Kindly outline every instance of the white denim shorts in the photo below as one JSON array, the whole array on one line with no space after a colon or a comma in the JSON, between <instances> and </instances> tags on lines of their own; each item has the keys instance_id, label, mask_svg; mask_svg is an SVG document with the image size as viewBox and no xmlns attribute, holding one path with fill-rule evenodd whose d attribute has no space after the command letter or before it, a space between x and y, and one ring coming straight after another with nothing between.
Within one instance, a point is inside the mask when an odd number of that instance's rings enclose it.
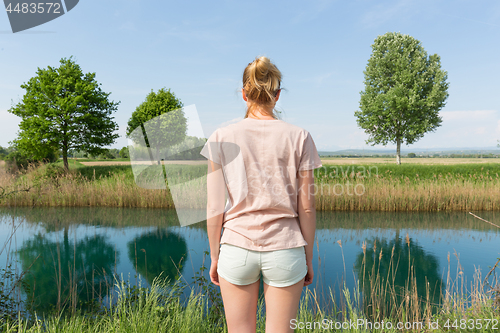
<instances>
[{"instance_id":1,"label":"white denim shorts","mask_svg":"<svg viewBox=\"0 0 500 333\"><path fill-rule=\"evenodd\" d=\"M255 251L225 243L220 245L220 251L217 269L219 276L231 283L237 285L247 285L255 282L259 280L262 272L263 281L267 284L274 287L286 287L295 284L304 278L307 273L307 267L304 246L281 250L265 251Z\"/></svg>"}]
</instances>

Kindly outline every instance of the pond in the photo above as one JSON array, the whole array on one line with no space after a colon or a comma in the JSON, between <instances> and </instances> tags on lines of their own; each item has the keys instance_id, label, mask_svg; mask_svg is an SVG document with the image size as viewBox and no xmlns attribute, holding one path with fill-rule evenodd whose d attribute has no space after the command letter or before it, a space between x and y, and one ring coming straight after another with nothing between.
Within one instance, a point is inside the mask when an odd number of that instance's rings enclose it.
<instances>
[{"instance_id":1,"label":"pond","mask_svg":"<svg viewBox=\"0 0 500 333\"><path fill-rule=\"evenodd\" d=\"M157 275L174 279L179 277L194 287L193 278L203 264L208 268L211 260L203 253L209 250L206 228L203 222L184 227L180 227L175 210L124 208L3 208L0 212L0 268L10 263L19 272L26 271L25 278L29 287L24 293L29 292L35 296L35 307L40 312L53 308L59 297L63 299L69 295L70 286L76 286L78 292L72 301L84 303L96 298L105 301L107 294L116 282L109 276L116 274L134 285L149 286ZM314 247L314 262L315 280L309 289L315 288L321 308L331 306L330 292L340 294L343 284L352 291L360 278L375 266L383 275L397 267L392 279L396 285L404 286L408 278L409 262L413 266L419 294L424 293L426 281L433 288L444 288L458 277L469 285L478 269L484 277L500 256L500 230L464 212L413 213L369 212L321 212L317 211L317 241ZM473 212L486 220L500 224L500 212ZM188 287L183 296L189 295ZM208 270L203 274L208 278Z\"/></svg>"}]
</instances>

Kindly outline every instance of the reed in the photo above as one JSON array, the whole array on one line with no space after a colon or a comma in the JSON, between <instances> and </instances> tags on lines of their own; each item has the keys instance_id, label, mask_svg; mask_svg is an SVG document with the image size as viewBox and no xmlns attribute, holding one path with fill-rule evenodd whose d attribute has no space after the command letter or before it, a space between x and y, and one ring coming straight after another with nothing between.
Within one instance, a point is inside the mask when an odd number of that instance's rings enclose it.
<instances>
[{"instance_id":1,"label":"reed","mask_svg":"<svg viewBox=\"0 0 500 333\"><path fill-rule=\"evenodd\" d=\"M465 166L445 165L411 165L402 168L391 165L336 167L332 165L315 170L315 197L317 210L352 211L397 211L414 212L496 210L500 210L500 167L497 163ZM47 165L30 166L27 172L14 175L0 174L0 187L11 193L0 200L1 206L71 206L169 208L174 208L174 201L168 188L152 190L139 187L135 182L130 166L106 166L84 167L76 162L68 174L47 171ZM204 166L178 165L178 171L168 181L172 184L197 179L202 182L201 177L205 171ZM188 205L198 202L189 197L199 197L204 193L195 193L186 187L182 202ZM200 191L206 191L202 183L195 187Z\"/></svg>"},{"instance_id":2,"label":"reed","mask_svg":"<svg viewBox=\"0 0 500 333\"><path fill-rule=\"evenodd\" d=\"M455 279L449 279L440 305L431 303L429 296L423 297L418 295L414 281L410 280L400 294L391 284L391 280L383 282L383 274L372 268L372 276L368 295L364 295L361 289L348 290L344 285L338 298L331 292L332 303L341 305L328 311L320 306L316 290L307 288L306 294L302 299L296 319L291 325L303 325L296 331L313 332L322 332L326 330L352 332L369 332L379 330L368 328L376 323L391 323L392 328L386 328L383 332L401 332L396 326L398 322L409 325L404 331L421 332L447 332L446 324L459 326L462 319L470 326L470 321L490 320L489 329L482 327L481 332L497 332L499 323L500 313L491 296L483 286L479 271L470 284L462 279L458 273ZM201 290L192 290L186 302L182 302L176 294L176 289L170 287L166 281L156 277L150 288L133 288L122 280L115 280L115 301L100 312L88 313L77 312L70 315L56 314L34 319L18 318L14 320L7 320L0 323L0 332L146 332L227 332L225 318L221 316L219 321L209 320L210 304L208 295ZM259 298L257 332L264 332L265 322L262 298ZM388 306L393 308L390 312L367 310L374 304L383 308ZM439 323L439 329L429 329L429 323ZM357 324L353 327L348 324L351 321ZM348 325L341 329L343 322Z\"/></svg>"}]
</instances>

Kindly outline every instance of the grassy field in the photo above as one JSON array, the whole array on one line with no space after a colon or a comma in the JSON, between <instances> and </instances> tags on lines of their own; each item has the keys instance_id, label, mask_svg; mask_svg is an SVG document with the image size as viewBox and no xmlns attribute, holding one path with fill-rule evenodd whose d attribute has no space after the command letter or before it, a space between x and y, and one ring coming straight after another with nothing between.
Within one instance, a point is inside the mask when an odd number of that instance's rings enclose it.
<instances>
[{"instance_id":1,"label":"grassy field","mask_svg":"<svg viewBox=\"0 0 500 333\"><path fill-rule=\"evenodd\" d=\"M401 160L402 164L413 164L436 165L467 164L496 163L500 164L500 158L446 158L442 157L430 158L403 158ZM320 157L323 164L333 165L356 164L362 165L379 164L392 164L396 165L396 159L393 157L389 158L362 157L357 158L349 157L344 158L336 157ZM130 160L126 159L101 160L93 159L70 159L70 161L77 161L85 165L123 165L130 164ZM201 164L207 162L202 160L203 161L176 161L175 163L185 164ZM167 161L164 163L174 163L171 161Z\"/></svg>"},{"instance_id":2,"label":"grassy field","mask_svg":"<svg viewBox=\"0 0 500 333\"><path fill-rule=\"evenodd\" d=\"M455 211L478 210L500 210L500 163L484 163L432 164L404 163L400 165L385 163L359 164L342 164L332 159L322 167L315 170L315 183L316 206L318 210L377 211ZM9 206L95 206L120 207L174 208L174 201L168 188L162 189L148 189L137 185L137 181L146 182L152 179L160 179L155 188L163 182L163 175L157 175L153 172L134 175L129 164L107 165L87 165L75 160L70 160L70 173L64 174L61 161L54 164L30 168L28 173L11 175L0 169L0 187L5 188L5 193L14 192L0 199L0 205ZM194 186L195 191L185 185L182 203L190 208L204 209L199 201L193 199L202 195L199 191L205 191L206 161L197 162L191 165L169 164L168 185L184 183ZM128 163L126 162L94 161L89 163Z\"/></svg>"},{"instance_id":3,"label":"grassy field","mask_svg":"<svg viewBox=\"0 0 500 333\"><path fill-rule=\"evenodd\" d=\"M403 158L401 158L401 164L413 164L436 165L465 164L492 163L500 163L500 158L445 158L441 157L433 158ZM336 164L340 165L347 164L361 164L365 165L370 164L392 164L396 165L396 157L386 158L362 157L358 158L346 157L347 158L331 157L322 157L321 159L324 164Z\"/></svg>"}]
</instances>

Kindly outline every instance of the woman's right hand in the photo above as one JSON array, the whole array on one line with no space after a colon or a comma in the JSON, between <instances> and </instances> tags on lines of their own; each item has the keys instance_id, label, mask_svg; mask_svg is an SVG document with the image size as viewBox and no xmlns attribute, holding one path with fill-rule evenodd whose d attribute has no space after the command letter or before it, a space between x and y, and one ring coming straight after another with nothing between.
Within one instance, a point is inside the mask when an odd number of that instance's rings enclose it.
<instances>
[{"instance_id":1,"label":"woman's right hand","mask_svg":"<svg viewBox=\"0 0 500 333\"><path fill-rule=\"evenodd\" d=\"M307 273L305 277L304 283L304 287L311 284L313 282L314 274L313 268L312 261L307 261L307 266L308 270Z\"/></svg>"},{"instance_id":2,"label":"woman's right hand","mask_svg":"<svg viewBox=\"0 0 500 333\"><path fill-rule=\"evenodd\" d=\"M217 270L218 260L212 259L211 262L211 266L209 271L209 275L212 283L213 283L218 286L220 286L219 282L219 278Z\"/></svg>"}]
</instances>

